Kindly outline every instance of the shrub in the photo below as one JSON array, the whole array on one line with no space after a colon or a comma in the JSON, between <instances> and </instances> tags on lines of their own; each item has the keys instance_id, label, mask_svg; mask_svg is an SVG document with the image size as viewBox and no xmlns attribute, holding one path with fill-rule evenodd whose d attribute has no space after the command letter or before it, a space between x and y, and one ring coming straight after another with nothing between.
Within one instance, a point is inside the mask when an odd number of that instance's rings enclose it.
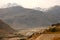
<instances>
[{"instance_id":1,"label":"shrub","mask_svg":"<svg viewBox=\"0 0 60 40\"><path fill-rule=\"evenodd\" d=\"M49 31L54 32L56 32L56 28L55 27L53 28L49 28Z\"/></svg>"}]
</instances>

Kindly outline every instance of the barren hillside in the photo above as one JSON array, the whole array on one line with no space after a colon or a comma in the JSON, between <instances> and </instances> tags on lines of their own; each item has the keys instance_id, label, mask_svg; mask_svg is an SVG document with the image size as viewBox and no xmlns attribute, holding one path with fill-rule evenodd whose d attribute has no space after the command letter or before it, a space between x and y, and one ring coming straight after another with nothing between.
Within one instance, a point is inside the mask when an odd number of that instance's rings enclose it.
<instances>
[{"instance_id":1,"label":"barren hillside","mask_svg":"<svg viewBox=\"0 0 60 40\"><path fill-rule=\"evenodd\" d=\"M1 20L0 21L0 30L3 30L7 32L13 32L16 31L7 24Z\"/></svg>"}]
</instances>

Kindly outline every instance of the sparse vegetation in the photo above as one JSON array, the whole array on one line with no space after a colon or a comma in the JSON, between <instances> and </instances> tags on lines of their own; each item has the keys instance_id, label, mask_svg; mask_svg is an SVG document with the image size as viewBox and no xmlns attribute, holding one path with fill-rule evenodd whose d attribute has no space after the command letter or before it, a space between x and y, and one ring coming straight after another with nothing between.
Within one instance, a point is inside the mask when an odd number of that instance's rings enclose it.
<instances>
[{"instance_id":1,"label":"sparse vegetation","mask_svg":"<svg viewBox=\"0 0 60 40\"><path fill-rule=\"evenodd\" d=\"M54 32L56 32L56 28L55 27L53 28L49 28L49 31Z\"/></svg>"}]
</instances>

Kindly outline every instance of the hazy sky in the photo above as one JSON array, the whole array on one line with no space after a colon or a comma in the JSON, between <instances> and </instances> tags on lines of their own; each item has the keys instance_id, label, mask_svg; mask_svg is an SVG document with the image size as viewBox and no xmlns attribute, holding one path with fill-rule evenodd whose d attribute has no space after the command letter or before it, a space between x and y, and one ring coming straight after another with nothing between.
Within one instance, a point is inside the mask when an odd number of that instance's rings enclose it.
<instances>
[{"instance_id":1,"label":"hazy sky","mask_svg":"<svg viewBox=\"0 0 60 40\"><path fill-rule=\"evenodd\" d=\"M1 8L4 4L11 3L16 3L23 6L23 7L30 8L39 7L44 8L48 8L55 5L60 5L60 0L0 0L0 6Z\"/></svg>"}]
</instances>

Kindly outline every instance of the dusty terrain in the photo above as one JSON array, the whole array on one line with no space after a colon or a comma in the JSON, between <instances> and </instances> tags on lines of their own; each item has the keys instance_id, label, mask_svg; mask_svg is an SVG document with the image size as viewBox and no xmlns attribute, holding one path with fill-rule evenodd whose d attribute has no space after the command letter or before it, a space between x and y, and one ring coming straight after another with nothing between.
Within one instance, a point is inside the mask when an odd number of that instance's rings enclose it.
<instances>
[{"instance_id":1,"label":"dusty terrain","mask_svg":"<svg viewBox=\"0 0 60 40\"><path fill-rule=\"evenodd\" d=\"M51 33L53 34L43 34L41 35L37 38L34 40L54 40L55 38L60 38L60 34L55 34ZM59 39L59 40L60 40L60 39Z\"/></svg>"},{"instance_id":2,"label":"dusty terrain","mask_svg":"<svg viewBox=\"0 0 60 40\"><path fill-rule=\"evenodd\" d=\"M44 33L44 30L42 30L42 32L37 30L35 31L28 30L27 32L26 30L20 34L23 34L22 36L21 35L19 35L20 33L18 32L18 34L16 34L13 37L8 36L11 38L4 38L3 40L60 40L60 32L46 32L46 33ZM16 35L19 35L19 36L16 36ZM25 35L23 36L23 35Z\"/></svg>"},{"instance_id":3,"label":"dusty terrain","mask_svg":"<svg viewBox=\"0 0 60 40\"><path fill-rule=\"evenodd\" d=\"M14 32L15 33L11 33L5 30L1 29L0 30L0 40L60 40L60 23L56 24L52 24L54 25L47 27L49 28L38 28L26 29ZM0 23L0 25L1 25L1 24ZM3 27L4 29L4 26Z\"/></svg>"}]
</instances>

